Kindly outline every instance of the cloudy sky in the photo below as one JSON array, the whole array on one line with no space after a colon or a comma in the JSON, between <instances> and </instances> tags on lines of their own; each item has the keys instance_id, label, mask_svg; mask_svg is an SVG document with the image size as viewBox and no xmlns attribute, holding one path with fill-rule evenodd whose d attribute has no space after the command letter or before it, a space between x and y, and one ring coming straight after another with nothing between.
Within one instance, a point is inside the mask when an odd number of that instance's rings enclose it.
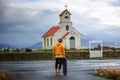
<instances>
[{"instance_id":1,"label":"cloudy sky","mask_svg":"<svg viewBox=\"0 0 120 80\"><path fill-rule=\"evenodd\" d=\"M0 0L0 43L4 43L11 44L23 47L24 46L28 46L36 43L41 41L41 36L49 29L53 26L58 25L59 21L59 14L66 8L63 6L67 5L67 9L69 10L72 15L71 16L71 20L73 24L74 27L82 34L82 38L90 40L98 40L109 41L120 42L120 0Z\"/></svg>"}]
</instances>

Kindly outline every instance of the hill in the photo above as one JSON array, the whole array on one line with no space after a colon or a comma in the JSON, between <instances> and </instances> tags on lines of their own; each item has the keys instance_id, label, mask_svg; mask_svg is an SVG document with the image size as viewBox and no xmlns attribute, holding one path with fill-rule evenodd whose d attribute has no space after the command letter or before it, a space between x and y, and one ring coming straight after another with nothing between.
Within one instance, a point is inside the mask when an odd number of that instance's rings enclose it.
<instances>
[{"instance_id":1,"label":"hill","mask_svg":"<svg viewBox=\"0 0 120 80\"><path fill-rule=\"evenodd\" d=\"M120 42L110 41L102 41L102 45L104 46L108 46L113 47L120 48ZM81 38L81 47L84 47L82 48L87 47L88 49L89 45L89 40L87 39Z\"/></svg>"},{"instance_id":2,"label":"hill","mask_svg":"<svg viewBox=\"0 0 120 80\"><path fill-rule=\"evenodd\" d=\"M33 49L42 49L42 42L37 42L39 43L34 44L31 46L26 47L26 48Z\"/></svg>"},{"instance_id":3,"label":"hill","mask_svg":"<svg viewBox=\"0 0 120 80\"><path fill-rule=\"evenodd\" d=\"M103 46L117 47L118 49L120 46L120 42L107 42L103 41L102 44L103 42ZM36 43L30 46L26 47L23 48L36 49L42 49L42 42L37 42L39 43ZM81 38L81 47L84 48L88 48L89 46L89 41L90 40ZM0 49L7 48L20 48L20 47L9 44L2 44L1 42L0 47ZM21 46L21 48L22 48L22 47Z\"/></svg>"},{"instance_id":4,"label":"hill","mask_svg":"<svg viewBox=\"0 0 120 80\"><path fill-rule=\"evenodd\" d=\"M17 48L17 47L10 44L4 44L0 43L0 49L7 48Z\"/></svg>"}]
</instances>

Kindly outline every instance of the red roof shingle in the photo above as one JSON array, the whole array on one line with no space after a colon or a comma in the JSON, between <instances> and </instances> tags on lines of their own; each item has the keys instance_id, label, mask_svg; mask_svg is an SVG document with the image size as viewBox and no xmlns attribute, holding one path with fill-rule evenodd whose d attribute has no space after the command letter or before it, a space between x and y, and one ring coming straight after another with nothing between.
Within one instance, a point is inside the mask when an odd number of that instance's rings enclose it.
<instances>
[{"instance_id":1,"label":"red roof shingle","mask_svg":"<svg viewBox=\"0 0 120 80\"><path fill-rule=\"evenodd\" d=\"M68 32L66 33L61 37L64 38L71 32Z\"/></svg>"},{"instance_id":2,"label":"red roof shingle","mask_svg":"<svg viewBox=\"0 0 120 80\"><path fill-rule=\"evenodd\" d=\"M58 31L60 27L59 26L55 26L53 27L45 33L42 37L42 38L54 35L54 33Z\"/></svg>"}]
</instances>

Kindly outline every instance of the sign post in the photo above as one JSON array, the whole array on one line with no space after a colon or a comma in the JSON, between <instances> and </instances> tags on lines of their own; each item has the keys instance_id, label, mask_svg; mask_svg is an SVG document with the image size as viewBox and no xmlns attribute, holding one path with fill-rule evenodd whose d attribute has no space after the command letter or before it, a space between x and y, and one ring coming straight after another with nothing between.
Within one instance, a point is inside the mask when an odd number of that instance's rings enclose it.
<instances>
[{"instance_id":1,"label":"sign post","mask_svg":"<svg viewBox=\"0 0 120 80\"><path fill-rule=\"evenodd\" d=\"M103 52L102 41L89 41L89 50L90 58L99 57L103 57ZM96 48L95 44L98 44ZM93 46L91 45L94 44ZM94 48L93 49L93 47L94 47Z\"/></svg>"}]
</instances>

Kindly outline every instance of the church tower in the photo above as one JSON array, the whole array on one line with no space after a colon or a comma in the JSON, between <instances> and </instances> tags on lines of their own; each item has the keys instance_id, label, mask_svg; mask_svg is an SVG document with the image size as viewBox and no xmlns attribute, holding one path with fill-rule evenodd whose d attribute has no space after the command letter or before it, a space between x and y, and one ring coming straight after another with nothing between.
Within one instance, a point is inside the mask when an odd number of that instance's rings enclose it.
<instances>
[{"instance_id":1,"label":"church tower","mask_svg":"<svg viewBox=\"0 0 120 80\"><path fill-rule=\"evenodd\" d=\"M70 26L72 26L72 23L70 19L71 19L71 14L67 9L67 5L65 5L65 10L59 15L60 19L59 25L61 26L59 27L65 27L65 29L69 31L70 30Z\"/></svg>"}]
</instances>

